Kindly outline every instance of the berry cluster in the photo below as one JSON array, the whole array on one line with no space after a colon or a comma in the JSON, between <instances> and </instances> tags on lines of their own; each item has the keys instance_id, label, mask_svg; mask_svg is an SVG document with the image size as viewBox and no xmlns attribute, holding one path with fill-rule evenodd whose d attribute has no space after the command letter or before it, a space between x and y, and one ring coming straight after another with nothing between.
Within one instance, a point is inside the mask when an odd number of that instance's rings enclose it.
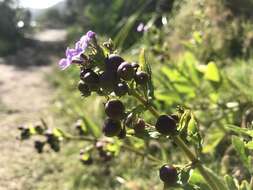
<instances>
[{"instance_id":1,"label":"berry cluster","mask_svg":"<svg viewBox=\"0 0 253 190\"><path fill-rule=\"evenodd\" d=\"M137 71L139 66L138 64L134 63L126 62L123 58L118 55L114 54L110 54L109 56L105 57L102 64L98 66L92 67L92 64L89 64L89 67L86 66L81 68L80 77L81 80L79 81L78 88L82 95L86 97L91 95L91 92L97 92L97 94L106 96L114 92L115 95L120 97L126 95L129 91L129 87L128 83L134 80L137 84L141 85L145 85L148 81L149 77L147 73L143 71Z\"/></svg>"}]
</instances>

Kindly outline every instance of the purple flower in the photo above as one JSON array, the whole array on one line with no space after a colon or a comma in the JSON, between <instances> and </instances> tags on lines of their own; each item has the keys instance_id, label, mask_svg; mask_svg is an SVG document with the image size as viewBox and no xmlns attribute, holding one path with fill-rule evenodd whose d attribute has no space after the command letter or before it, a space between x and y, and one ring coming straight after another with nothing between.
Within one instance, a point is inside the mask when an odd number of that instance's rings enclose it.
<instances>
[{"instance_id":1,"label":"purple flower","mask_svg":"<svg viewBox=\"0 0 253 190\"><path fill-rule=\"evenodd\" d=\"M66 54L66 58L61 59L58 64L61 69L63 70L69 67L72 63L76 62L80 62L82 61L82 57L81 59L80 54L84 52L87 48L95 36L96 35L95 32L89 31L85 34L87 35L82 36L80 40L77 43L76 41L75 48L73 49L67 48L66 51L65 56Z\"/></svg>"}]
</instances>

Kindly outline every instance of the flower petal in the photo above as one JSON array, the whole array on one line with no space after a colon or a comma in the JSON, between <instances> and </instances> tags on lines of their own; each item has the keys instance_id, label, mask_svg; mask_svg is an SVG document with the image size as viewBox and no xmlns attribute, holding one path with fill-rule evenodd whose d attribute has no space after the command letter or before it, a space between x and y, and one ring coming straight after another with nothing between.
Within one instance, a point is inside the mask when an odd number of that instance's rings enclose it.
<instances>
[{"instance_id":1,"label":"flower petal","mask_svg":"<svg viewBox=\"0 0 253 190\"><path fill-rule=\"evenodd\" d=\"M66 58L65 60L64 58L60 60L58 64L61 70L65 70L66 68L70 66L71 62L69 62Z\"/></svg>"}]
</instances>

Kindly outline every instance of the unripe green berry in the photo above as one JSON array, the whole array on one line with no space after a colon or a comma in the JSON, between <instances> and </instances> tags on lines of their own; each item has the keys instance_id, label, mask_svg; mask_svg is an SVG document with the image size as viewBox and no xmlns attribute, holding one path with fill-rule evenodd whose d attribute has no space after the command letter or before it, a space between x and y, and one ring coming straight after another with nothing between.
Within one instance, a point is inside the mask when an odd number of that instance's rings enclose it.
<instances>
[{"instance_id":1,"label":"unripe green berry","mask_svg":"<svg viewBox=\"0 0 253 190\"><path fill-rule=\"evenodd\" d=\"M161 167L159 171L159 175L161 180L168 185L173 185L177 182L178 176L177 170L176 168L172 166L165 165Z\"/></svg>"},{"instance_id":2,"label":"unripe green berry","mask_svg":"<svg viewBox=\"0 0 253 190\"><path fill-rule=\"evenodd\" d=\"M123 104L120 100L112 100L108 101L105 105L105 112L108 117L115 120L121 120L124 116L125 108Z\"/></svg>"},{"instance_id":3,"label":"unripe green berry","mask_svg":"<svg viewBox=\"0 0 253 190\"><path fill-rule=\"evenodd\" d=\"M119 135L119 134L121 130L121 125L119 121L117 121L110 119L106 119L106 120L103 127L103 132L105 136L110 137L111 137Z\"/></svg>"},{"instance_id":4,"label":"unripe green berry","mask_svg":"<svg viewBox=\"0 0 253 190\"><path fill-rule=\"evenodd\" d=\"M119 83L114 87L114 91L117 96L123 96L128 93L128 89L129 89L127 84L125 82L121 82Z\"/></svg>"},{"instance_id":5,"label":"unripe green berry","mask_svg":"<svg viewBox=\"0 0 253 190\"><path fill-rule=\"evenodd\" d=\"M143 85L147 83L149 79L149 77L147 73L142 71L138 72L137 72L134 78L135 82L140 85Z\"/></svg>"},{"instance_id":6,"label":"unripe green berry","mask_svg":"<svg viewBox=\"0 0 253 190\"><path fill-rule=\"evenodd\" d=\"M133 79L135 74L135 70L132 66L131 63L126 62L122 62L124 63L121 63L117 70L118 76L124 80L128 81Z\"/></svg>"},{"instance_id":7,"label":"unripe green berry","mask_svg":"<svg viewBox=\"0 0 253 190\"><path fill-rule=\"evenodd\" d=\"M81 92L82 96L87 97L91 95L91 92L89 86L81 80L80 82L79 80L78 87L79 91Z\"/></svg>"},{"instance_id":8,"label":"unripe green berry","mask_svg":"<svg viewBox=\"0 0 253 190\"><path fill-rule=\"evenodd\" d=\"M155 126L158 132L165 135L171 135L175 133L177 128L176 123L176 122L171 116L167 115L161 115L157 120L157 121Z\"/></svg>"}]
</instances>

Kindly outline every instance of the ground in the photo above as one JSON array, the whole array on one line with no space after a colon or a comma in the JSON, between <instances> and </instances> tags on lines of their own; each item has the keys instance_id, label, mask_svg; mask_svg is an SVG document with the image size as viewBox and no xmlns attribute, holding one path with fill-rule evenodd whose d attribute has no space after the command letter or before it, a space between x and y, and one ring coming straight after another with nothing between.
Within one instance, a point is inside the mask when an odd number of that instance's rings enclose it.
<instances>
[{"instance_id":1,"label":"ground","mask_svg":"<svg viewBox=\"0 0 253 190\"><path fill-rule=\"evenodd\" d=\"M20 142L17 138L19 134L17 127L28 123L37 122L43 117L50 121L53 118L50 115L49 110L53 98L54 92L46 78L46 76L52 74L53 62L55 62L55 57L51 50L53 49L52 46L63 40L66 32L52 30L54 31L46 31L35 35L36 45L32 47L22 49L15 55L0 59L0 69L1 73L0 78L0 125L1 129L0 138L0 190L23 190L34 189L34 180L39 180L40 176L40 172L35 167L40 165L41 160L46 159L42 156L34 153L34 151L32 142Z\"/></svg>"}]
</instances>

